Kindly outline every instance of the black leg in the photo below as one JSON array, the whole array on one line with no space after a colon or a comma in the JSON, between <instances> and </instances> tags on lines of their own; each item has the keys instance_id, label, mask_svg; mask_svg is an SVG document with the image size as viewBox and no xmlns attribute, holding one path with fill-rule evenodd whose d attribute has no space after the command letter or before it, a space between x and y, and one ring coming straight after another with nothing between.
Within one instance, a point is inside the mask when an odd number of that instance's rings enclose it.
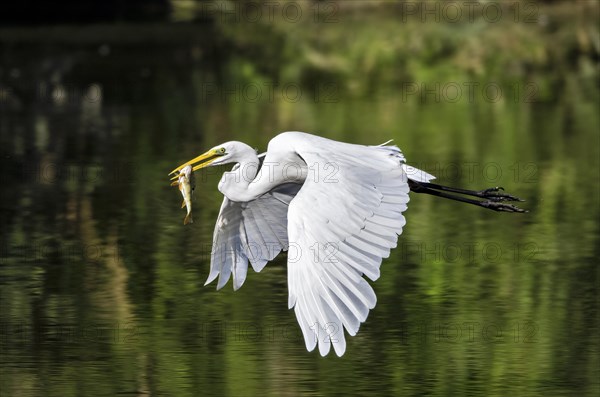
<instances>
[{"instance_id":1,"label":"black leg","mask_svg":"<svg viewBox=\"0 0 600 397\"><path fill-rule=\"evenodd\" d=\"M500 188L495 188L478 191L474 191L448 187L440 185L409 180L409 186L411 190L416 193L423 193L445 198L478 206L496 211L505 212L529 212L510 204L506 204L501 201L524 201L519 198L501 193L497 194ZM489 199L481 201L468 198L452 194L446 193L447 191Z\"/></svg>"},{"instance_id":2,"label":"black leg","mask_svg":"<svg viewBox=\"0 0 600 397\"><path fill-rule=\"evenodd\" d=\"M480 191L476 191L457 188L451 187L430 183L420 182L416 182L425 187L437 190L445 191L467 195L476 197L485 198L489 199L493 201L525 201L517 197L501 192L505 189L502 187L496 187L485 189Z\"/></svg>"}]
</instances>

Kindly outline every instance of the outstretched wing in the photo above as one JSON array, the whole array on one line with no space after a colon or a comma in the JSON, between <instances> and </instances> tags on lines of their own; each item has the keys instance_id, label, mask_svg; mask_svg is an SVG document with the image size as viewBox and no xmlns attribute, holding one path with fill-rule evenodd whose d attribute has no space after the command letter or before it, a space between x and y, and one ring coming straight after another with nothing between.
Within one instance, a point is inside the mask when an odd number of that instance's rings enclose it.
<instances>
[{"instance_id":1,"label":"outstretched wing","mask_svg":"<svg viewBox=\"0 0 600 397\"><path fill-rule=\"evenodd\" d=\"M240 289L246 278L249 260L255 272L260 272L268 262L276 257L282 250L288 250L287 220L289 204L302 185L287 183L279 186L255 200L243 203L231 201L225 197L214 230L210 273L205 285L211 282L218 276L217 289L221 289L233 275L233 290Z\"/></svg>"},{"instance_id":2,"label":"outstretched wing","mask_svg":"<svg viewBox=\"0 0 600 397\"><path fill-rule=\"evenodd\" d=\"M402 213L407 207L409 187L403 165L403 157L397 147L368 147L328 141L296 145L296 152L306 161L310 171L301 190L291 202L288 213L288 232L290 244L288 258L289 308L293 307L304 336L307 349L311 352L317 344L321 355L326 355L332 346L339 357L345 352L346 345L343 328L353 337L376 303L376 296L371 286L362 276L375 280L379 277L382 258L387 258L406 222Z\"/></svg>"}]
</instances>

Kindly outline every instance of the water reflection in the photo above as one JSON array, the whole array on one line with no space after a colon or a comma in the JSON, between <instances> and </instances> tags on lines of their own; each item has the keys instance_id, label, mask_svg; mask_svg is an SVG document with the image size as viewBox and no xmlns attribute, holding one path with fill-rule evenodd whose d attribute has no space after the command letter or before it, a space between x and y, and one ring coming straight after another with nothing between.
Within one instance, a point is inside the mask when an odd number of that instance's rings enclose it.
<instances>
[{"instance_id":1,"label":"water reflection","mask_svg":"<svg viewBox=\"0 0 600 397\"><path fill-rule=\"evenodd\" d=\"M140 395L253 394L264 393L281 395L359 393L461 395L593 394L597 361L598 186L598 150L597 92L579 90L590 78L576 71L566 79L568 99L561 100L551 87L545 101L435 101L397 95L384 85L393 81L392 68L380 63L379 74L367 74L383 87L364 90L361 72L324 75L313 52L299 72L284 59L266 59L232 51L243 40L224 26L219 43L204 38L216 27L158 27L178 45L146 46L94 40L93 28L76 44L68 27L63 39L77 48L66 50L43 43L11 48L1 62L12 91L2 100L0 129L2 174L0 282L3 374L0 386L8 395ZM202 287L207 275L212 231L222 196L215 190L219 175L210 169L198 175L194 224L182 228L179 192L169 187L166 175L174 166L222 140L239 139L262 149L276 132L290 129L307 130L340 140L374 144L393 138L414 165L437 174L444 183L473 187L501 185L527 199L530 215L506 216L420 196L413 197L407 214L408 224L396 250L383 266L381 279L374 284L379 303L357 336L349 339L344 359L307 353L292 311L287 310L286 259L283 254L260 274L251 273L240 292ZM289 80L304 94L297 100L283 93L284 82L254 102L246 97L280 78ZM288 42L283 33L265 44L264 54ZM376 35L368 21L355 28ZM406 66L403 71L425 74L427 70Z\"/></svg>"}]
</instances>

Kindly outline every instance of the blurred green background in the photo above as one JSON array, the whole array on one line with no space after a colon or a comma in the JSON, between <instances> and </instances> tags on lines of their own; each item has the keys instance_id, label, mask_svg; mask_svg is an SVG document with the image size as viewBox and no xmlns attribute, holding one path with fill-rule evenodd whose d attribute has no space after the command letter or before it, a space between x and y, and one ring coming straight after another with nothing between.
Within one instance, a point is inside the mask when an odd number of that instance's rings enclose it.
<instances>
[{"instance_id":1,"label":"blurred green background","mask_svg":"<svg viewBox=\"0 0 600 397\"><path fill-rule=\"evenodd\" d=\"M220 395L331 395L376 392L383 395L579 396L599 394L599 154L599 7L596 1L411 2L391 1L285 1L271 2L155 1L63 2L47 4L30 0L2 6L0 41L0 396ZM213 228L222 197L215 187L224 168L199 173L194 205L195 223L184 228L179 192L168 185L169 170L224 140L241 140L263 151L274 134L297 129L348 142L375 145L393 138L411 163L438 176L438 183L475 189L499 185L527 200L528 214L501 214L427 196L412 195L405 230L374 287L379 302L356 337L349 337L346 355L341 358L306 351L293 311L287 310L286 257L284 253L234 293L230 284L218 293L213 285L205 287Z\"/></svg>"}]
</instances>

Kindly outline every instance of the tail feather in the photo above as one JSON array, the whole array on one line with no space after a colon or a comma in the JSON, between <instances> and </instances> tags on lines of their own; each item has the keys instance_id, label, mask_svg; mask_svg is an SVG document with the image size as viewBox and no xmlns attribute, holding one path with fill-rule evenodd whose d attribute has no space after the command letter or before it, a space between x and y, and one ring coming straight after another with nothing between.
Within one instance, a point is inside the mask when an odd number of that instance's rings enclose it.
<instances>
[{"instance_id":1,"label":"tail feather","mask_svg":"<svg viewBox=\"0 0 600 397\"><path fill-rule=\"evenodd\" d=\"M419 182L428 182L437 178L430 174L425 171L419 169L406 164L402 164L402 167L407 175L408 179Z\"/></svg>"}]
</instances>

